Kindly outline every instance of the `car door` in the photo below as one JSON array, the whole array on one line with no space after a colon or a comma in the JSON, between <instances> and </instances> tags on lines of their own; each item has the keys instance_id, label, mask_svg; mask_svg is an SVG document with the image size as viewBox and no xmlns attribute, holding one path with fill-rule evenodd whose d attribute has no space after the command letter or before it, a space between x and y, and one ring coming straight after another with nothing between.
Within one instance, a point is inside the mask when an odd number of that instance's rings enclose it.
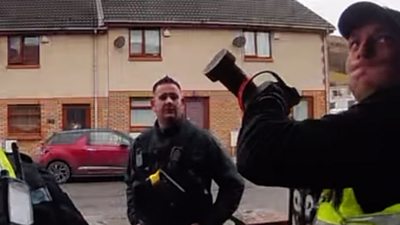
<instances>
[{"instance_id":1,"label":"car door","mask_svg":"<svg viewBox=\"0 0 400 225\"><path fill-rule=\"evenodd\" d=\"M116 133L112 131L93 131L89 133L87 149L90 153L90 169L92 173L101 174L111 174L122 173L124 172L123 165L121 165L121 155L123 155L123 152L128 152L128 147L124 147L122 144L121 137Z\"/></svg>"},{"instance_id":2,"label":"car door","mask_svg":"<svg viewBox=\"0 0 400 225\"><path fill-rule=\"evenodd\" d=\"M77 131L78 132L62 132L54 135L43 145L41 157L44 162L40 163L44 166L47 166L49 162L56 161L61 161L66 162L71 169L73 174L83 174L87 173L87 169L89 156L86 148L87 138L85 133Z\"/></svg>"},{"instance_id":3,"label":"car door","mask_svg":"<svg viewBox=\"0 0 400 225\"><path fill-rule=\"evenodd\" d=\"M119 132L115 132L115 133L119 147L118 151L115 154L115 165L123 170L122 172L125 172L125 169L128 163L128 160L130 147L133 143L133 139L129 137L129 136Z\"/></svg>"}]
</instances>

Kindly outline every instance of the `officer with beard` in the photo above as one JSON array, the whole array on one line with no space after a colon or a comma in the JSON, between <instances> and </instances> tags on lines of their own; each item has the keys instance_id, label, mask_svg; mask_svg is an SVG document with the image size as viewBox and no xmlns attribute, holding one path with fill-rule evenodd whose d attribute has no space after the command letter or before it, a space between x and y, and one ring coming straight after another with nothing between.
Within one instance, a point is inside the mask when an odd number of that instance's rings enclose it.
<instances>
[{"instance_id":1,"label":"officer with beard","mask_svg":"<svg viewBox=\"0 0 400 225\"><path fill-rule=\"evenodd\" d=\"M229 218L238 207L244 188L244 181L238 173L233 163L222 148L211 134L197 127L184 118L183 97L180 85L170 77L166 76L154 84L153 89L154 96L151 102L152 108L158 118L153 127L138 136L130 153L129 162L127 170L127 195L128 217L131 224L154 225L221 225ZM211 187L212 179L220 187L215 204L212 200Z\"/></svg>"}]
</instances>

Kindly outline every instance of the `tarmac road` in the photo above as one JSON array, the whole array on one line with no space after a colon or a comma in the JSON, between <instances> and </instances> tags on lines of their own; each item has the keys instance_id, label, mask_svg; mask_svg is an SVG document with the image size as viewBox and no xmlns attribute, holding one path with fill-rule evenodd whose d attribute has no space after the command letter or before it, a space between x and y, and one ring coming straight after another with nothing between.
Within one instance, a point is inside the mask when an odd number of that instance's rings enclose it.
<instances>
[{"instance_id":1,"label":"tarmac road","mask_svg":"<svg viewBox=\"0 0 400 225\"><path fill-rule=\"evenodd\" d=\"M90 225L129 225L126 216L125 184L119 179L102 179L90 179L78 180L62 185L62 187L68 194L87 220ZM288 212L288 193L287 189L280 188L260 187L248 182L238 211L236 213L239 217L247 222L271 220L286 220ZM213 186L213 193L218 189Z\"/></svg>"}]
</instances>

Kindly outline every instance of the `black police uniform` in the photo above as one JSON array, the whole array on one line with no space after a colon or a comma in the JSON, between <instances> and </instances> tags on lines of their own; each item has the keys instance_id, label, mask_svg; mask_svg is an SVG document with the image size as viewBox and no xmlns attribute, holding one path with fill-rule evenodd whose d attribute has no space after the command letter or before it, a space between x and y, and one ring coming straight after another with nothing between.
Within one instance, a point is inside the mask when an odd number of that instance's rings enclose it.
<instances>
[{"instance_id":1,"label":"black police uniform","mask_svg":"<svg viewBox=\"0 0 400 225\"><path fill-rule=\"evenodd\" d=\"M44 168L33 162L33 160L27 155L21 153L21 163L24 180L28 185L30 189L33 206L33 213L34 225L88 225L87 221L83 217L70 198L59 186L53 176ZM14 163L14 157L9 156L10 161Z\"/></svg>"},{"instance_id":2,"label":"black police uniform","mask_svg":"<svg viewBox=\"0 0 400 225\"><path fill-rule=\"evenodd\" d=\"M400 201L400 185L394 180L398 175L398 161L400 154L398 149L399 141L400 113L400 87L396 86L376 92L344 112L336 115L327 115L319 119L307 119L303 121L294 121L288 118L289 109L287 104L290 100L283 90L274 87L268 88L252 101L244 113L241 130L239 134L237 164L239 172L246 178L259 185L301 188L309 188L313 190L320 190L321 188L340 189L347 187L353 187L357 200L365 213L377 212Z\"/></svg>"},{"instance_id":3,"label":"black police uniform","mask_svg":"<svg viewBox=\"0 0 400 225\"><path fill-rule=\"evenodd\" d=\"M136 140L130 154L127 172L127 192L128 216L131 224L160 225L164 224L175 225L188 225L197 222L203 225L219 225L226 221L238 207L244 188L244 181L238 173L233 163L210 133L196 127L187 120L182 120L174 127L162 131L157 125L141 134ZM162 169L171 179L168 179L161 173L161 182L153 187L145 180L158 169ZM211 187L212 179L219 185L219 192L215 203L212 202Z\"/></svg>"}]
</instances>

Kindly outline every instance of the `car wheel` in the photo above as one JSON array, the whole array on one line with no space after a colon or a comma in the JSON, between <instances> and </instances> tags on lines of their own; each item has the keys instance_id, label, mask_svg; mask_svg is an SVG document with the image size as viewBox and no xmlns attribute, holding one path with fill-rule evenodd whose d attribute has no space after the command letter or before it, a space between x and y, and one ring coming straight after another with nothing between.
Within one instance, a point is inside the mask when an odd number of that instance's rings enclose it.
<instances>
[{"instance_id":1,"label":"car wheel","mask_svg":"<svg viewBox=\"0 0 400 225\"><path fill-rule=\"evenodd\" d=\"M65 162L59 161L55 161L53 162L52 162L48 165L47 170L54 176L57 183L64 183L68 181L71 176L71 174L70 167Z\"/></svg>"}]
</instances>

